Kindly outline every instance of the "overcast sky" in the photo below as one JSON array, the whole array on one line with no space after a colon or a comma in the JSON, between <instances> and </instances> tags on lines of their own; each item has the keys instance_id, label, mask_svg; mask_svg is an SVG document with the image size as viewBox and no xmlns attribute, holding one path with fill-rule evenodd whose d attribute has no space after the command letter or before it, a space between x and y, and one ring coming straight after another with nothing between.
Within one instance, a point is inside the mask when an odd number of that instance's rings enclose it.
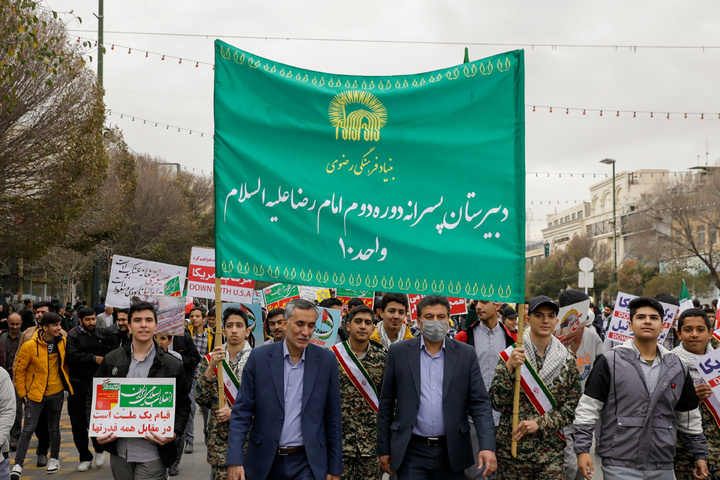
<instances>
[{"instance_id":1,"label":"overcast sky","mask_svg":"<svg viewBox=\"0 0 720 480\"><path fill-rule=\"evenodd\" d=\"M464 45L469 46L471 61L520 47L526 49L526 168L528 205L534 218L527 237L538 239L547 214L565 209L577 200L589 200L589 186L611 170L598 162L605 157L617 160L617 171L657 168L681 171L706 161L706 141L710 165L720 160L720 3L714 0L672 1L578 1L384 0L367 0L362 2L265 0L261 1L105 0L105 65L106 107L113 112L107 121L121 128L131 149L210 174L212 169L213 93L213 42L217 37L239 48L276 61L314 70L357 75L409 74L448 67L462 62ZM64 14L73 35L97 39L97 1L47 0L51 9L74 13L83 19L82 26ZM597 111L564 113L566 108L604 109L602 118ZM702 46L714 48L646 48L642 46ZM648 113L622 113L617 118L616 111L655 111L654 119ZM189 132L155 125L154 121L194 131ZM704 121L694 114L684 119L683 112L705 113ZM570 172L599 174L594 178L590 175L569 177ZM554 106L552 114L544 107L532 111L532 106ZM617 49L586 45L621 45ZM175 36L163 34L191 34L196 36ZM561 202L547 207L548 200ZM95 69L96 52L91 52Z\"/></svg>"}]
</instances>

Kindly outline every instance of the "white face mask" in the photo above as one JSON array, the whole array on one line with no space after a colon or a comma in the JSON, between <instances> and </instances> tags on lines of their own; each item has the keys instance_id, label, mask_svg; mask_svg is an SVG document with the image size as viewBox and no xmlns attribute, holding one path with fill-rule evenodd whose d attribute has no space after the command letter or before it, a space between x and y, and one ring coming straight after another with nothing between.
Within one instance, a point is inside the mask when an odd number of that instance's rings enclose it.
<instances>
[{"instance_id":1,"label":"white face mask","mask_svg":"<svg viewBox=\"0 0 720 480\"><path fill-rule=\"evenodd\" d=\"M424 321L422 324L422 333L425 338L429 341L434 343L442 341L445 335L448 330L448 321L433 320L431 321Z\"/></svg>"}]
</instances>

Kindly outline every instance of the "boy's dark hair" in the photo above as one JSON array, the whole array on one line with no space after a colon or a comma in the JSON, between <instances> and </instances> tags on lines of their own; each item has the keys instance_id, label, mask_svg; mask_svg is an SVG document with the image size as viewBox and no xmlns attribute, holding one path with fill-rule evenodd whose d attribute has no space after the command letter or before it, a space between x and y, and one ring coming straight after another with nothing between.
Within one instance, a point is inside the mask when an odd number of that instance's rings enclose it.
<instances>
[{"instance_id":1,"label":"boy's dark hair","mask_svg":"<svg viewBox=\"0 0 720 480\"><path fill-rule=\"evenodd\" d=\"M676 306L680 306L679 300L674 296L670 294L666 293L662 293L657 295L656 295L655 299L662 303L671 304Z\"/></svg>"},{"instance_id":2,"label":"boy's dark hair","mask_svg":"<svg viewBox=\"0 0 720 480\"><path fill-rule=\"evenodd\" d=\"M267 317L266 317L268 320L278 315L283 315L284 317L285 311L283 308L273 308L267 313Z\"/></svg>"},{"instance_id":3,"label":"boy's dark hair","mask_svg":"<svg viewBox=\"0 0 720 480\"><path fill-rule=\"evenodd\" d=\"M223 313L223 329L226 322L230 316L236 315L242 317L246 328L248 328L248 319L247 315L243 309L238 307L228 307Z\"/></svg>"},{"instance_id":4,"label":"boy's dark hair","mask_svg":"<svg viewBox=\"0 0 720 480\"><path fill-rule=\"evenodd\" d=\"M369 313L372 319L374 320L374 315L371 308L368 307L363 304L353 308L348 314L346 322L348 323L352 321L354 317L361 313Z\"/></svg>"},{"instance_id":5,"label":"boy's dark hair","mask_svg":"<svg viewBox=\"0 0 720 480\"><path fill-rule=\"evenodd\" d=\"M699 308L701 305L699 299L696 298L692 300L692 302L695 308Z\"/></svg>"},{"instance_id":6,"label":"boy's dark hair","mask_svg":"<svg viewBox=\"0 0 720 480\"><path fill-rule=\"evenodd\" d=\"M23 300L23 305L27 308L32 302L32 300L28 298Z\"/></svg>"},{"instance_id":7,"label":"boy's dark hair","mask_svg":"<svg viewBox=\"0 0 720 480\"><path fill-rule=\"evenodd\" d=\"M563 307L584 301L589 299L589 296L580 290L574 289L568 289L561 291L558 297L558 306Z\"/></svg>"},{"instance_id":8,"label":"boy's dark hair","mask_svg":"<svg viewBox=\"0 0 720 480\"><path fill-rule=\"evenodd\" d=\"M356 307L364 304L363 300L360 298L351 298L348 302L348 309L352 310L352 309Z\"/></svg>"},{"instance_id":9,"label":"boy's dark hair","mask_svg":"<svg viewBox=\"0 0 720 480\"><path fill-rule=\"evenodd\" d=\"M143 302L137 302L131 305L128 311L128 320L131 324L133 314L140 311L151 310L153 314L156 324L157 322L157 311L152 303L141 301Z\"/></svg>"},{"instance_id":10,"label":"boy's dark hair","mask_svg":"<svg viewBox=\"0 0 720 480\"><path fill-rule=\"evenodd\" d=\"M190 314L194 311L199 311L201 314L202 318L204 318L206 317L206 313L204 308L201 306L193 306L188 313Z\"/></svg>"},{"instance_id":11,"label":"boy's dark hair","mask_svg":"<svg viewBox=\"0 0 720 480\"><path fill-rule=\"evenodd\" d=\"M695 308L691 308L682 312L678 319L677 324L677 330L681 331L685 320L689 317L702 317L708 330L712 330L711 322L707 314L703 310Z\"/></svg>"},{"instance_id":12,"label":"boy's dark hair","mask_svg":"<svg viewBox=\"0 0 720 480\"><path fill-rule=\"evenodd\" d=\"M394 292L384 294L379 308L384 311L389 303L394 302L398 303L402 305L407 309L409 305L407 296L403 294L394 293Z\"/></svg>"},{"instance_id":13,"label":"boy's dark hair","mask_svg":"<svg viewBox=\"0 0 720 480\"><path fill-rule=\"evenodd\" d=\"M323 300L319 303L319 306L325 308L330 308L335 307L337 306L342 307L343 305L342 301L335 297L331 297Z\"/></svg>"},{"instance_id":14,"label":"boy's dark hair","mask_svg":"<svg viewBox=\"0 0 720 480\"><path fill-rule=\"evenodd\" d=\"M710 316L712 315L713 316L715 315L715 311L710 307L705 307L707 308L703 308L703 311Z\"/></svg>"},{"instance_id":15,"label":"boy's dark hair","mask_svg":"<svg viewBox=\"0 0 720 480\"><path fill-rule=\"evenodd\" d=\"M59 314L52 312L48 312L44 314L40 320L40 326L48 326L58 324L62 322L62 318Z\"/></svg>"},{"instance_id":16,"label":"boy's dark hair","mask_svg":"<svg viewBox=\"0 0 720 480\"><path fill-rule=\"evenodd\" d=\"M214 307L207 312L206 316L215 317L216 317L216 311Z\"/></svg>"},{"instance_id":17,"label":"boy's dark hair","mask_svg":"<svg viewBox=\"0 0 720 480\"><path fill-rule=\"evenodd\" d=\"M664 317L664 310L662 306L658 300L653 298L644 296L640 296L630 301L628 306L630 310L630 321L632 322L635 315L638 309L644 307L648 307L652 308L658 312L662 321Z\"/></svg>"},{"instance_id":18,"label":"boy's dark hair","mask_svg":"<svg viewBox=\"0 0 720 480\"><path fill-rule=\"evenodd\" d=\"M88 307L82 307L78 312L78 318L81 319L86 318L84 317L95 315L95 311L92 308Z\"/></svg>"},{"instance_id":19,"label":"boy's dark hair","mask_svg":"<svg viewBox=\"0 0 720 480\"><path fill-rule=\"evenodd\" d=\"M450 310L450 304L446 297L439 295L427 295L429 296L424 296L416 306L417 312L417 317L420 318L422 309L428 306L442 305L446 308L449 316Z\"/></svg>"}]
</instances>

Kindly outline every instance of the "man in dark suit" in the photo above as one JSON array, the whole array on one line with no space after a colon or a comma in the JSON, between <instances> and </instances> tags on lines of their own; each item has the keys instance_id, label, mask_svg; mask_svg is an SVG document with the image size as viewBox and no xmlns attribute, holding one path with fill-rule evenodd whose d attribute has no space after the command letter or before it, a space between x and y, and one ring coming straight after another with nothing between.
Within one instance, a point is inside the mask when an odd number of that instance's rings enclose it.
<instances>
[{"instance_id":1,"label":"man in dark suit","mask_svg":"<svg viewBox=\"0 0 720 480\"><path fill-rule=\"evenodd\" d=\"M270 478L274 480L338 480L342 470L342 428L339 380L337 363L333 352L309 343L318 318L318 311L310 302L298 299L288 303L285 309L287 332L283 341L260 347L252 351L244 368L240 389L231 413L227 460L229 480L243 480L247 477L253 480ZM249 435L246 462L243 453L243 446L249 430Z\"/></svg>"},{"instance_id":2,"label":"man in dark suit","mask_svg":"<svg viewBox=\"0 0 720 480\"><path fill-rule=\"evenodd\" d=\"M418 322L422 336L392 345L389 352L381 393L378 416L378 453L383 470L389 474L396 471L398 480L413 479L463 479L465 469L474 463L468 414L476 425L479 445L478 466L484 469L484 477L490 476L496 469L494 426L490 400L483 382L476 354L472 347L444 337L448 327L450 306L446 297L431 295L423 298L417 306Z\"/></svg>"}]
</instances>

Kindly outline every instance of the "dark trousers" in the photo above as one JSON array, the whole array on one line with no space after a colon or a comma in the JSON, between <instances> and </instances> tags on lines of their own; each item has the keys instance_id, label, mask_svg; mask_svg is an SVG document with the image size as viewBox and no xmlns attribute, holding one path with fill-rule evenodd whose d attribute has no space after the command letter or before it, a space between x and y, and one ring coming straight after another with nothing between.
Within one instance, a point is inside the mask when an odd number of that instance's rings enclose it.
<instances>
[{"instance_id":1,"label":"dark trousers","mask_svg":"<svg viewBox=\"0 0 720 480\"><path fill-rule=\"evenodd\" d=\"M17 444L21 431L23 415L23 410L24 402L16 392L16 415L15 420L9 434L11 443Z\"/></svg>"},{"instance_id":2,"label":"dark trousers","mask_svg":"<svg viewBox=\"0 0 720 480\"><path fill-rule=\"evenodd\" d=\"M80 462L93 461L93 456L88 447L88 431L87 396L92 386L91 384L72 382L73 394L68 399L67 408L71 423L73 440L79 455ZM94 450L98 453L102 453L104 449L97 441L95 437L91 438Z\"/></svg>"},{"instance_id":3,"label":"dark trousers","mask_svg":"<svg viewBox=\"0 0 720 480\"><path fill-rule=\"evenodd\" d=\"M37 426L34 431L38 441L36 452L37 456L42 455L47 456L50 446L50 435L49 431L46 427L48 424L48 415L47 408L43 407L39 414ZM23 420L27 412L27 407L24 405L25 413L23 416Z\"/></svg>"},{"instance_id":4,"label":"dark trousers","mask_svg":"<svg viewBox=\"0 0 720 480\"><path fill-rule=\"evenodd\" d=\"M64 400L64 393L62 391L49 396L45 396L41 402L37 402L28 399L25 409L25 416L23 428L18 442L18 446L15 459L15 464L23 465L25 457L33 431L44 429L50 438L51 454L51 458L58 459L61 439L59 426L63 400ZM43 424L40 423L43 410L47 412L46 415L47 421Z\"/></svg>"},{"instance_id":5,"label":"dark trousers","mask_svg":"<svg viewBox=\"0 0 720 480\"><path fill-rule=\"evenodd\" d=\"M424 441L411 437L411 438L401 464L396 473L398 480L464 480L464 471L453 472L450 466L447 446L444 442L439 445L430 446Z\"/></svg>"},{"instance_id":6,"label":"dark trousers","mask_svg":"<svg viewBox=\"0 0 720 480\"><path fill-rule=\"evenodd\" d=\"M267 478L275 480L315 480L315 478L305 452L300 452L295 454L282 456L276 454L275 458Z\"/></svg>"}]
</instances>

